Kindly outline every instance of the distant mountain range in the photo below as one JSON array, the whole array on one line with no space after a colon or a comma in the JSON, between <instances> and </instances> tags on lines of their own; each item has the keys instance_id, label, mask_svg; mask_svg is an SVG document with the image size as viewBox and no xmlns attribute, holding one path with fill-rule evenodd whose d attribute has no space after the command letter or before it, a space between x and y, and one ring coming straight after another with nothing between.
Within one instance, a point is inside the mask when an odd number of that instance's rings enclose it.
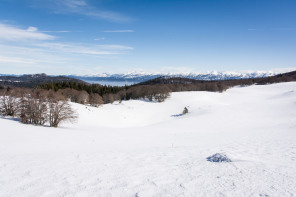
<instances>
[{"instance_id":1,"label":"distant mountain range","mask_svg":"<svg viewBox=\"0 0 296 197\"><path fill-rule=\"evenodd\" d=\"M67 75L59 76L42 74L26 75L16 75L0 74L0 85L25 86L33 87L33 86L38 84L50 82L71 81L79 82L96 83L104 85L117 85L122 86L126 84L129 85L143 82L157 78L161 77L166 78L185 78L190 79L211 81L214 80L228 80L237 79L260 78L274 76L281 73L285 73L286 72L266 71L242 72L222 72L212 71L214 72L196 73L191 72L185 73L154 73L136 72L132 72L124 74L110 74L106 73L95 75L86 75L82 76L76 75Z\"/></svg>"},{"instance_id":2,"label":"distant mountain range","mask_svg":"<svg viewBox=\"0 0 296 197\"><path fill-rule=\"evenodd\" d=\"M263 77L251 78L247 78L238 80L234 79L224 80L199 80L187 78L177 77L161 77L153 79L143 82L136 84L139 85L162 85L166 84L175 85L184 85L197 84L201 84L205 85L206 89L210 90L209 85L214 84L221 87L223 86L226 87L230 87L238 85L250 85L255 84L262 85L274 83L285 82L296 81L296 71L291 71L293 72L290 72L279 74L272 76Z\"/></svg>"},{"instance_id":3,"label":"distant mountain range","mask_svg":"<svg viewBox=\"0 0 296 197\"><path fill-rule=\"evenodd\" d=\"M139 72L141 73L133 72L125 74L110 74L106 73L95 75L89 76L67 75L67 77L77 78L78 79L89 82L102 81L110 81L127 82L131 82L138 83L161 77L177 77L193 79L200 80L220 80L235 79L258 78L272 76L273 76L280 73L279 72L267 71L245 72L222 72L212 71L214 72L198 73L149 73Z\"/></svg>"}]
</instances>

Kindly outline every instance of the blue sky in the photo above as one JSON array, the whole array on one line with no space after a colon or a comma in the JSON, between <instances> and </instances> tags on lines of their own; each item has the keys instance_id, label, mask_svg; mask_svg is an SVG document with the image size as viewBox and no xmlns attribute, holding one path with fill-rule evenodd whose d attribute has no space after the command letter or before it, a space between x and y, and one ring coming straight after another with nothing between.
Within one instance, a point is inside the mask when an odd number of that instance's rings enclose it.
<instances>
[{"instance_id":1,"label":"blue sky","mask_svg":"<svg viewBox=\"0 0 296 197\"><path fill-rule=\"evenodd\" d=\"M114 73L123 73L131 71L162 72L200 72L216 70L220 71L259 70L265 70L296 67L296 0L290 0L177 0L0 0L0 73L10 74L39 73L43 72L49 74L96 74L105 72Z\"/></svg>"}]
</instances>

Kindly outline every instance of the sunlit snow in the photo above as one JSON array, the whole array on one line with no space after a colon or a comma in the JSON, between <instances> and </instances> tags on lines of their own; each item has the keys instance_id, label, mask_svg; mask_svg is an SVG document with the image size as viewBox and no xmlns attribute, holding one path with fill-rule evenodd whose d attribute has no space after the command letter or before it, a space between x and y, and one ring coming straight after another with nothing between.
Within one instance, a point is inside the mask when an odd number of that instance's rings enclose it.
<instances>
[{"instance_id":1,"label":"sunlit snow","mask_svg":"<svg viewBox=\"0 0 296 197\"><path fill-rule=\"evenodd\" d=\"M170 98L162 103L139 101L125 101L121 103L107 104L97 108L76 104L72 104L81 116L75 124L65 124L59 129L20 124L20 122L6 118L0 118L0 196L136 196L294 196L296 192L296 82L290 82L263 86L235 87L222 93L204 92L186 92L172 93ZM232 162L210 163L206 158L216 153L226 154ZM189 113L181 116L173 116L182 113L184 107L188 107Z\"/></svg>"}]
</instances>

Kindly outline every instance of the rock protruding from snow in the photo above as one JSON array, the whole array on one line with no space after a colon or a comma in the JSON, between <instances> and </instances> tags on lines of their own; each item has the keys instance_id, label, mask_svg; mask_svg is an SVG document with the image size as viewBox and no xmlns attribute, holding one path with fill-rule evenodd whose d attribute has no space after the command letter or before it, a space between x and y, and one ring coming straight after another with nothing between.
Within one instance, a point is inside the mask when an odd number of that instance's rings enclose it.
<instances>
[{"instance_id":1,"label":"rock protruding from snow","mask_svg":"<svg viewBox=\"0 0 296 197\"><path fill-rule=\"evenodd\" d=\"M211 156L207 157L207 161L214 162L231 162L231 161L225 154L219 153L217 153Z\"/></svg>"}]
</instances>

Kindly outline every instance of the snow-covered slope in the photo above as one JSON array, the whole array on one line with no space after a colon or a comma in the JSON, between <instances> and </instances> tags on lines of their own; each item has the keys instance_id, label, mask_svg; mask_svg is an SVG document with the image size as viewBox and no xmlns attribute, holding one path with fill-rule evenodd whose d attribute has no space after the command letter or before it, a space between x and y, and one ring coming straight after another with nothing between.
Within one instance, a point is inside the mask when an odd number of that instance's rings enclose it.
<instances>
[{"instance_id":1,"label":"snow-covered slope","mask_svg":"<svg viewBox=\"0 0 296 197\"><path fill-rule=\"evenodd\" d=\"M63 128L58 129L25 125L9 119L1 118L0 143L0 196L294 196L296 192L296 82L290 82L263 86L238 87L230 89L223 93L199 92L190 92L172 93L170 99L162 103L156 103L141 101L124 101L120 103L108 104L98 108L88 107L77 104L73 104L81 116L76 124L64 124ZM233 161L229 163L217 163L209 162L206 158L216 153L224 153ZM186 105L190 112L183 116L178 116Z\"/></svg>"}]
</instances>

